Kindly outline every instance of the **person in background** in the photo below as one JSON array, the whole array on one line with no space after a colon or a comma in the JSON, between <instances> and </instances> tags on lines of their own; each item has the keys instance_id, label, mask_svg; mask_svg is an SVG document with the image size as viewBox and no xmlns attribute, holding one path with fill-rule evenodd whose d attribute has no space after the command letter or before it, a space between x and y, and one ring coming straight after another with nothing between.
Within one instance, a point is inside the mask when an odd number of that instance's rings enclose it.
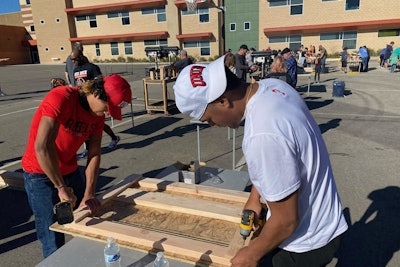
<instances>
[{"instance_id":1,"label":"person in background","mask_svg":"<svg viewBox=\"0 0 400 267\"><path fill-rule=\"evenodd\" d=\"M317 85L318 84L320 83L320 77L322 66L322 58L321 54L318 53L315 60L314 79L314 83L315 81Z\"/></svg>"},{"instance_id":2,"label":"person in background","mask_svg":"<svg viewBox=\"0 0 400 267\"><path fill-rule=\"evenodd\" d=\"M254 65L253 59L252 57L252 53L256 51L256 49L254 48L249 48L251 49L247 52L245 56L247 65L250 67Z\"/></svg>"},{"instance_id":3,"label":"person in background","mask_svg":"<svg viewBox=\"0 0 400 267\"><path fill-rule=\"evenodd\" d=\"M347 60L348 56L347 47L343 46L342 49L341 54L340 52L341 62L341 70L345 73L347 73Z\"/></svg>"},{"instance_id":4,"label":"person in background","mask_svg":"<svg viewBox=\"0 0 400 267\"><path fill-rule=\"evenodd\" d=\"M192 60L189 56L188 58L187 51L185 50L181 50L180 53L180 60L179 60L172 64L172 65L176 70L178 74L180 73L183 68L191 64L193 64Z\"/></svg>"},{"instance_id":5,"label":"person in background","mask_svg":"<svg viewBox=\"0 0 400 267\"><path fill-rule=\"evenodd\" d=\"M121 117L121 109L131 98L131 89L128 82L118 75L110 75L103 79L89 80L80 87L60 86L53 89L46 95L33 116L25 152L22 158L24 182L29 204L35 217L36 234L42 245L43 256L47 257L63 245L65 241L63 234L52 231L48 229L56 220L53 210L53 206L60 201L69 201L73 207L88 208L93 215L100 207L100 203L95 196L101 156L101 142L105 116L105 112L117 119ZM77 151L86 140L88 140L88 154L85 175L79 170L76 155Z\"/></svg>"},{"instance_id":6,"label":"person in background","mask_svg":"<svg viewBox=\"0 0 400 267\"><path fill-rule=\"evenodd\" d=\"M400 47L397 47L392 53L390 59L389 58L391 66L390 71L392 73L394 73L400 60Z\"/></svg>"},{"instance_id":7,"label":"person in background","mask_svg":"<svg viewBox=\"0 0 400 267\"><path fill-rule=\"evenodd\" d=\"M236 68L235 59L235 55L231 53L227 53L225 57L225 65L232 73L236 75Z\"/></svg>"},{"instance_id":8,"label":"person in background","mask_svg":"<svg viewBox=\"0 0 400 267\"><path fill-rule=\"evenodd\" d=\"M84 57L81 50L74 48L70 56L72 61L73 61L75 66L74 70L74 74L75 86L80 87L85 81L93 79L97 77L101 77L102 75L100 68L96 65L87 61L86 57ZM109 125L104 124L104 130L111 138L108 148L112 150L116 148L119 141L120 141L120 137L115 134ZM78 154L78 158L81 159L86 157L88 152L88 148L85 148L82 153Z\"/></svg>"},{"instance_id":9,"label":"person in background","mask_svg":"<svg viewBox=\"0 0 400 267\"><path fill-rule=\"evenodd\" d=\"M361 72L367 72L368 70L368 53L366 48L364 47L360 47L357 53L361 59L362 68L361 66Z\"/></svg>"},{"instance_id":10,"label":"person in background","mask_svg":"<svg viewBox=\"0 0 400 267\"><path fill-rule=\"evenodd\" d=\"M288 48L286 48L282 50L281 54L285 60L287 71L291 79L291 83L288 83L294 88L296 88L297 82L297 64L296 60L293 55L291 50Z\"/></svg>"},{"instance_id":11,"label":"person in background","mask_svg":"<svg viewBox=\"0 0 400 267\"><path fill-rule=\"evenodd\" d=\"M309 51L311 55L311 56L315 56L314 55L316 51L315 50L315 46L311 45L310 46Z\"/></svg>"},{"instance_id":12,"label":"person in background","mask_svg":"<svg viewBox=\"0 0 400 267\"><path fill-rule=\"evenodd\" d=\"M327 52L325 48L321 45L319 45L319 51L321 58L321 71L322 73L326 73L327 71L326 66Z\"/></svg>"},{"instance_id":13,"label":"person in background","mask_svg":"<svg viewBox=\"0 0 400 267\"><path fill-rule=\"evenodd\" d=\"M384 68L384 63L385 63L384 59L386 51L386 47L382 49L379 55L380 61L380 67L381 69Z\"/></svg>"},{"instance_id":14,"label":"person in background","mask_svg":"<svg viewBox=\"0 0 400 267\"><path fill-rule=\"evenodd\" d=\"M75 86L74 70L75 66L74 62L71 59L71 53L66 59L66 68L65 73L66 83L71 86ZM81 51L82 55L87 63L88 61L88 59L84 56L83 55L83 47L81 43L79 42L75 42L77 43L74 43L72 51L75 49Z\"/></svg>"},{"instance_id":15,"label":"person in background","mask_svg":"<svg viewBox=\"0 0 400 267\"><path fill-rule=\"evenodd\" d=\"M270 73L265 77L268 78L275 78L280 79L284 81L289 84L291 84L292 81L290 76L287 72L286 64L285 60L282 55L279 55L275 56L273 61L271 65Z\"/></svg>"},{"instance_id":16,"label":"person in background","mask_svg":"<svg viewBox=\"0 0 400 267\"><path fill-rule=\"evenodd\" d=\"M252 71L256 70L256 66L254 65L250 66L247 64L245 56L248 50L249 50L247 46L248 45L242 44L244 45L241 45L238 51L235 55L236 72L236 76L240 79L244 81L246 81L247 77L247 73L249 70Z\"/></svg>"},{"instance_id":17,"label":"person in background","mask_svg":"<svg viewBox=\"0 0 400 267\"><path fill-rule=\"evenodd\" d=\"M386 45L386 48L384 58L384 66L386 70L388 69L388 65L390 57L393 51L394 41L391 41L390 43Z\"/></svg>"},{"instance_id":18,"label":"person in background","mask_svg":"<svg viewBox=\"0 0 400 267\"><path fill-rule=\"evenodd\" d=\"M258 237L252 240L249 245L241 248L231 260L231 267L247 267L266 266L282 267L295 266L325 266L331 261L340 245L343 234L348 229L334 179L328 151L317 123L310 112L304 100L295 89L279 79L265 79L249 84L239 79L224 66L224 56L208 64L194 64L185 68L178 77L174 87L176 106L182 113L202 122L206 122L212 127L223 127L238 128L244 120L244 132L242 146L252 184L251 192L244 208L255 211L256 223L261 215L262 202L267 204L268 210L265 223ZM267 265L271 259L274 265Z\"/></svg>"}]
</instances>

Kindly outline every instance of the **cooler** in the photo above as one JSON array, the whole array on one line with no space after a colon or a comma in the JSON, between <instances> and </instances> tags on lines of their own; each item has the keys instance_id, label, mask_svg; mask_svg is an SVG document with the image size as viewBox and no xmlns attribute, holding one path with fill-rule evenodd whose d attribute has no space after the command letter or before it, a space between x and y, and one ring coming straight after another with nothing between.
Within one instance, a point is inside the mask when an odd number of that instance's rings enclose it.
<instances>
[{"instance_id":1,"label":"cooler","mask_svg":"<svg viewBox=\"0 0 400 267\"><path fill-rule=\"evenodd\" d=\"M335 97L344 97L345 82L343 81L334 81L333 84L333 89L332 96Z\"/></svg>"}]
</instances>

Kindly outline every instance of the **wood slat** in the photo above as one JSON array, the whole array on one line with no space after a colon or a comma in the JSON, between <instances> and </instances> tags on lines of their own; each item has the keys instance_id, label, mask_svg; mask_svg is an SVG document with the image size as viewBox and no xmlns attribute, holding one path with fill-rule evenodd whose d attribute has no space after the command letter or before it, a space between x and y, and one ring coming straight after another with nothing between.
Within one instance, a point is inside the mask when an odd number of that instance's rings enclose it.
<instances>
[{"instance_id":1,"label":"wood slat","mask_svg":"<svg viewBox=\"0 0 400 267\"><path fill-rule=\"evenodd\" d=\"M155 190L162 191L181 193L189 194L197 196L209 197L210 198L229 201L234 202L242 203L246 203L250 193L249 192L245 192L214 187L206 186L195 184L188 184L180 182L165 181L165 180L150 178L144 178L137 183L143 188L147 188Z\"/></svg>"},{"instance_id":2,"label":"wood slat","mask_svg":"<svg viewBox=\"0 0 400 267\"><path fill-rule=\"evenodd\" d=\"M165 193L166 192L151 192L135 188L128 188L119 195L116 200L131 203L142 206L171 211L187 214L191 214L195 216L201 216L211 218L215 218L231 222L240 224L240 218L243 207L243 204L233 204L225 203L203 199L189 198L184 196Z\"/></svg>"}]
</instances>

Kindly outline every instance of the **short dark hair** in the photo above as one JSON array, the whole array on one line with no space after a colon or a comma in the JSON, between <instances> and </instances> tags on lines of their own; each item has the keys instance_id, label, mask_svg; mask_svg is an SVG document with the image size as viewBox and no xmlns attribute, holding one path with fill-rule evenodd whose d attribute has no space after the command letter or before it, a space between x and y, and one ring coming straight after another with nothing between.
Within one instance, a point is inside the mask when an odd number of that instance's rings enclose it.
<instances>
[{"instance_id":1,"label":"short dark hair","mask_svg":"<svg viewBox=\"0 0 400 267\"><path fill-rule=\"evenodd\" d=\"M242 44L240 47L240 49L244 49L249 50L247 45L246 44Z\"/></svg>"},{"instance_id":2,"label":"short dark hair","mask_svg":"<svg viewBox=\"0 0 400 267\"><path fill-rule=\"evenodd\" d=\"M231 91L235 89L240 86L241 82L241 81L229 68L225 66L225 72L227 81L227 85L225 90L227 91Z\"/></svg>"}]
</instances>

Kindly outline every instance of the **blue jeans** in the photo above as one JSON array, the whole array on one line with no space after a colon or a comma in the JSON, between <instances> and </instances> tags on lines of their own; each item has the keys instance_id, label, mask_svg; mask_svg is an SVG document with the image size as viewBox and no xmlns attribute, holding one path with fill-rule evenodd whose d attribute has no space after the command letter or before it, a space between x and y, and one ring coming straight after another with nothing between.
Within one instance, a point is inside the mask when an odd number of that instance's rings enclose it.
<instances>
[{"instance_id":1,"label":"blue jeans","mask_svg":"<svg viewBox=\"0 0 400 267\"><path fill-rule=\"evenodd\" d=\"M326 57L323 57L321 60L321 71L322 73L326 73L327 72L326 69Z\"/></svg>"},{"instance_id":2,"label":"blue jeans","mask_svg":"<svg viewBox=\"0 0 400 267\"><path fill-rule=\"evenodd\" d=\"M26 189L29 204L35 217L35 225L38 239L41 241L43 254L45 258L54 252L66 242L63 234L49 230L49 228L56 220L53 210L53 206L60 201L58 195L58 191L48 177L44 174L35 174L24 172L25 189ZM77 204L81 201L85 190L85 186L84 177L78 168L76 171L63 177L66 185L73 188L74 192L78 199Z\"/></svg>"},{"instance_id":3,"label":"blue jeans","mask_svg":"<svg viewBox=\"0 0 400 267\"><path fill-rule=\"evenodd\" d=\"M397 66L395 62L394 64L391 65L390 72L393 73L395 72L393 71L395 71Z\"/></svg>"}]
</instances>

